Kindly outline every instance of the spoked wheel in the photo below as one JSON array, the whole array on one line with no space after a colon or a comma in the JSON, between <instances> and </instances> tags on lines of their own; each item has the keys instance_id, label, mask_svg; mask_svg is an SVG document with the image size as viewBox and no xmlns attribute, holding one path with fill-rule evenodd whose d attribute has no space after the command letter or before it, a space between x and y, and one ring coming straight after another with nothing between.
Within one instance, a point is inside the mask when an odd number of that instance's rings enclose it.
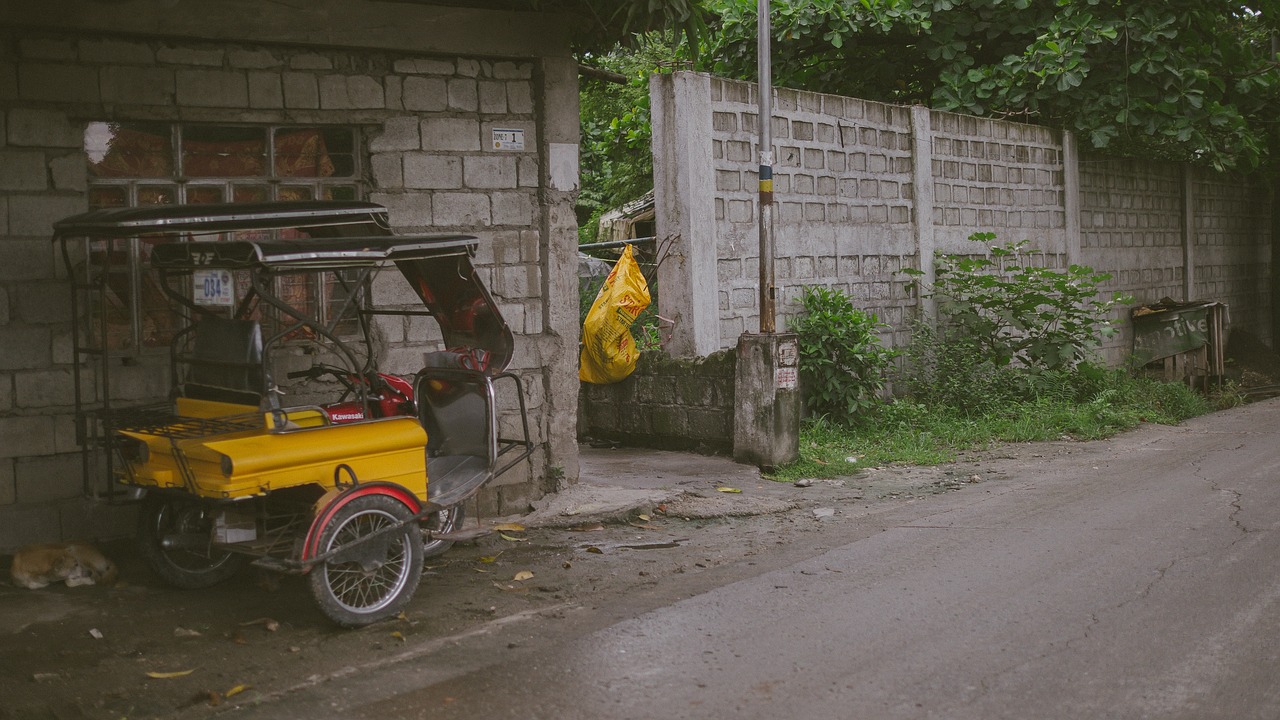
<instances>
[{"instance_id":1,"label":"spoked wheel","mask_svg":"<svg viewBox=\"0 0 1280 720\"><path fill-rule=\"evenodd\" d=\"M227 579L236 573L242 564L244 557L214 547L211 543L212 518L207 507L196 500L150 495L140 509L137 541L140 552L155 572L168 583L180 588L195 589L208 587Z\"/></svg>"},{"instance_id":2,"label":"spoked wheel","mask_svg":"<svg viewBox=\"0 0 1280 720\"><path fill-rule=\"evenodd\" d=\"M395 615L409 602L420 580L423 559L421 535L416 523L409 523L400 530L379 535L365 542L354 543L411 518L414 512L400 502L384 495L366 495L352 500L336 512L321 534L317 552L322 555L338 551L331 559L315 566L309 574L311 589L319 607L331 620L345 627L361 626Z\"/></svg>"},{"instance_id":3,"label":"spoked wheel","mask_svg":"<svg viewBox=\"0 0 1280 720\"><path fill-rule=\"evenodd\" d=\"M437 533L445 533L454 532L462 527L465 516L463 505L459 504L443 509L429 516L423 526L424 530ZM443 554L452 546L453 542L445 540L426 540L423 544L423 555L425 559Z\"/></svg>"}]
</instances>

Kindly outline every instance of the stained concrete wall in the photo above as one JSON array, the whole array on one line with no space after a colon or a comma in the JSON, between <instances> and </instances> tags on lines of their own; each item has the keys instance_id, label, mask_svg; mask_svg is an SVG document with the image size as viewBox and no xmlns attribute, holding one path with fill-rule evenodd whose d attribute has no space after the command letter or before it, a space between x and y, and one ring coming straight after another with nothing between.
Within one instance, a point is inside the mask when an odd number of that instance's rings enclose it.
<instances>
[{"instance_id":1,"label":"stained concrete wall","mask_svg":"<svg viewBox=\"0 0 1280 720\"><path fill-rule=\"evenodd\" d=\"M56 0L0 5L0 548L67 537L98 537L131 533L127 516L81 500L84 493L74 429L69 295L49 240L53 220L87 209L84 125L96 121L128 120L356 126L362 131L366 197L388 206L397 231L461 231L480 236L479 266L518 338L512 367L528 385L532 435L538 449L530 466L509 472L479 498L481 513L517 512L546 490L546 478L577 479L575 427L577 323L576 261L577 117L576 69L562 26L553 16L489 12L398 3L333 0L286 6L247 0L135 2L125 14L118 4ZM379 323L386 369L411 374L440 339L418 320L394 318ZM113 368L113 393L122 401L160 399L167 392L163 357L145 357L135 366ZM387 272L373 289L376 302L388 308L409 302L404 280ZM495 150L486 140L493 127L525 129L524 151ZM502 417L505 432L514 431L516 417Z\"/></svg>"},{"instance_id":2,"label":"stained concrete wall","mask_svg":"<svg viewBox=\"0 0 1280 720\"><path fill-rule=\"evenodd\" d=\"M632 446L728 453L733 450L734 432L736 354L731 351L718 351L706 357L673 359L660 351L647 351L641 354L634 373L619 383L600 385L582 382L578 423L578 437L620 442Z\"/></svg>"},{"instance_id":3,"label":"stained concrete wall","mask_svg":"<svg viewBox=\"0 0 1280 720\"><path fill-rule=\"evenodd\" d=\"M905 292L903 268L918 268L931 278L934 252L967 253L977 247L966 238L976 231L994 231L1001 240L1031 240L1046 267L1086 264L1115 276L1107 290L1129 292L1141 303L1165 298L1222 300L1232 304L1231 323L1269 341L1269 207L1261 186L1248 178L1185 169L1177 165L1081 156L1073 136L1037 126L778 88L774 104L775 271L780 293L778 329L801 308L797 301L802 285L836 286L892 327L884 339L903 344L918 303ZM658 236L669 241L671 261L659 265L660 313L677 320L669 350L678 356L734 347L741 332L758 329L758 235L755 210L758 162L756 85L693 73L677 73L653 78L655 180ZM1127 332L1104 347L1107 362L1122 363L1131 339ZM714 320L697 308L716 307ZM705 146L707 154L683 150Z\"/></svg>"}]
</instances>

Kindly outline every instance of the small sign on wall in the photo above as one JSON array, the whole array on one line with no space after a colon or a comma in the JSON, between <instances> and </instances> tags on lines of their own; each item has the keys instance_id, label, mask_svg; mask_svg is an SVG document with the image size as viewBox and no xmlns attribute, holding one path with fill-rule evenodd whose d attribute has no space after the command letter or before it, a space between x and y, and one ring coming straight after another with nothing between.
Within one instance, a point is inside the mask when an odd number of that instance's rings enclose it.
<instances>
[{"instance_id":1,"label":"small sign on wall","mask_svg":"<svg viewBox=\"0 0 1280 720\"><path fill-rule=\"evenodd\" d=\"M523 151L525 148L525 131L522 129L508 129L494 128L492 131L492 143L491 147L496 150Z\"/></svg>"},{"instance_id":2,"label":"small sign on wall","mask_svg":"<svg viewBox=\"0 0 1280 720\"><path fill-rule=\"evenodd\" d=\"M779 367L775 369L775 390L795 390L797 387L797 367Z\"/></svg>"}]
</instances>

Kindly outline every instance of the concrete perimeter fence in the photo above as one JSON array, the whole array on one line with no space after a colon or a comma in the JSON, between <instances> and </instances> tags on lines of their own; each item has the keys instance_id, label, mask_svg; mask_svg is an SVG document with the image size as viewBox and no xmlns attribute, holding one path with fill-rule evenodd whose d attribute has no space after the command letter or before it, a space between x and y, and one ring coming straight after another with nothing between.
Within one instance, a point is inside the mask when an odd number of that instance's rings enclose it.
<instances>
[{"instance_id":1,"label":"concrete perimeter fence","mask_svg":"<svg viewBox=\"0 0 1280 720\"><path fill-rule=\"evenodd\" d=\"M1165 162L1110 158L1081 152L1072 134L1038 126L795 90L774 89L775 269L779 331L798 313L804 285L838 288L890 326L883 339L891 346L905 345L921 302L907 292L904 268L920 269L932 280L935 253L975 254L983 248L967 238L974 232L995 232L999 241L1029 239L1047 268L1083 264L1112 276L1103 293L1125 292L1141 304L1163 300L1217 300L1230 305L1230 329L1244 329L1270 344L1270 211L1268 190L1256 179ZM703 357L736 346L739 335L759 329L757 189L759 156L756 84L679 71L651 78L657 236L666 253L658 268L660 314L675 322L665 349L674 357ZM650 445L701 443L716 446L713 430L724 425L703 394L685 408L673 391L649 398L648 387L676 387L676 377L655 378L648 371L617 385L584 389L579 431L586 435L639 438ZM1104 362L1122 365L1133 347L1127 308L1116 308L1114 322L1121 331L1101 348ZM662 374L679 371L678 365L663 365Z\"/></svg>"}]
</instances>

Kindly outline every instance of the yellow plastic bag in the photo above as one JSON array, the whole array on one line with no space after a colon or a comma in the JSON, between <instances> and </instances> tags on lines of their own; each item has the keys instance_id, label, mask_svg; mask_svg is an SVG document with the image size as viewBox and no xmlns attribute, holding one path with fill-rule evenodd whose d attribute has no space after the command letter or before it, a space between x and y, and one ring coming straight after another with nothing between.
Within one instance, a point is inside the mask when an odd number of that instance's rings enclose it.
<instances>
[{"instance_id":1,"label":"yellow plastic bag","mask_svg":"<svg viewBox=\"0 0 1280 720\"><path fill-rule=\"evenodd\" d=\"M627 244L623 253L606 279L585 320L583 328L583 348L580 360L580 380L597 384L607 384L623 380L634 371L639 354L629 328L638 315L649 306L651 299L647 283L633 256L632 246Z\"/></svg>"}]
</instances>

